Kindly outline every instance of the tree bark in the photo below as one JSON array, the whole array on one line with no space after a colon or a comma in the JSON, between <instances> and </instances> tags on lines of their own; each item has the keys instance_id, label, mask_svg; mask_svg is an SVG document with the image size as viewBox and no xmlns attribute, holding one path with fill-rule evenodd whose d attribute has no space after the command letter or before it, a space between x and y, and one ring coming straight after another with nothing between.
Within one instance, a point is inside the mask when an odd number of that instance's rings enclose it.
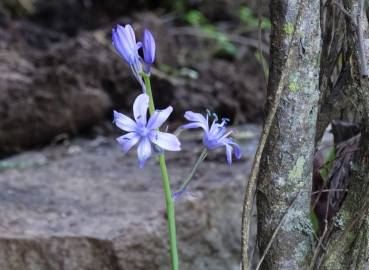
<instances>
[{"instance_id":1,"label":"tree bark","mask_svg":"<svg viewBox=\"0 0 369 270\"><path fill-rule=\"evenodd\" d=\"M345 72L338 77L342 78L335 83L337 79L336 76L332 76L335 69L341 53L344 41L344 36L345 22L343 18L345 15L341 13L338 7L332 3L326 2L321 4L321 18L322 40L322 50L320 62L320 107L318 115L316 137L316 141L319 142L331 120L339 114L344 98L344 93L341 88L345 86Z\"/></svg>"},{"instance_id":2,"label":"tree bark","mask_svg":"<svg viewBox=\"0 0 369 270\"><path fill-rule=\"evenodd\" d=\"M310 194L315 135L319 96L319 67L321 47L320 22L320 0L303 0L299 1L285 0L273 0L270 5L271 9L272 32L271 37L271 65L268 89L268 98L267 111L271 107L278 88L282 83L283 90L277 111L261 159L257 193L258 221L258 241L261 254L267 253L261 267L263 269L305 269L309 264L312 253L312 230L310 220ZM274 238L268 251L269 243L273 235Z\"/></svg>"},{"instance_id":3,"label":"tree bark","mask_svg":"<svg viewBox=\"0 0 369 270\"><path fill-rule=\"evenodd\" d=\"M345 9L352 14L352 17L347 19L347 32L350 56L352 86L355 88L361 102L359 105L362 109L362 124L361 141L359 146L359 150L356 154L352 163L351 174L348 194L335 220L330 227L332 231L326 244L326 251L320 264L316 265L316 269L349 269L362 270L369 269L369 180L369 85L368 76L363 73L361 69L364 60L369 65L368 54L360 55L360 51L359 47L362 46L368 51L369 32L367 18L364 12L360 13L360 5L364 5L364 1L356 0L349 0L345 1ZM360 35L360 28L363 30Z\"/></svg>"}]
</instances>

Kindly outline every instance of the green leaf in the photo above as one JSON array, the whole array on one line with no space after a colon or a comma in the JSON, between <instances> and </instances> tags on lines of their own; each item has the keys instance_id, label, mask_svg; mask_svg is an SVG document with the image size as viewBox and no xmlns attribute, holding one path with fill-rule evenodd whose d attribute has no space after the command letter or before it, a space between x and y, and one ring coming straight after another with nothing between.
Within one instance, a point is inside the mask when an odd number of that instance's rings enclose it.
<instances>
[{"instance_id":1,"label":"green leaf","mask_svg":"<svg viewBox=\"0 0 369 270\"><path fill-rule=\"evenodd\" d=\"M258 29L259 22L259 18L253 15L253 13L251 9L250 8L245 6L241 6L238 13L238 16L240 20L244 25L246 31L250 31ZM271 26L271 23L269 19L265 17L261 17L261 29L264 30L270 30Z\"/></svg>"},{"instance_id":2,"label":"green leaf","mask_svg":"<svg viewBox=\"0 0 369 270\"><path fill-rule=\"evenodd\" d=\"M208 24L206 17L199 11L197 10L191 10L186 14L185 18L187 22L193 26L202 26Z\"/></svg>"}]
</instances>

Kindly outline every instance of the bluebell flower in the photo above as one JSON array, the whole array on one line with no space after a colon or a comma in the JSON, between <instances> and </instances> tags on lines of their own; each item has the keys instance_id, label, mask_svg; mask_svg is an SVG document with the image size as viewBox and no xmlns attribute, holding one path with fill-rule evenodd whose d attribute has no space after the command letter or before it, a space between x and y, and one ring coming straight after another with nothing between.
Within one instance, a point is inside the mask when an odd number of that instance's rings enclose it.
<instances>
[{"instance_id":1,"label":"bluebell flower","mask_svg":"<svg viewBox=\"0 0 369 270\"><path fill-rule=\"evenodd\" d=\"M184 116L188 120L192 123L181 126L186 129L197 128L202 128L204 131L203 139L203 143L209 150L215 149L221 147L225 147L226 151L226 155L228 164L231 165L232 163L232 153L234 152L235 158L240 159L242 154L239 146L230 136L233 130L227 131L226 124L228 119L223 119L219 121L215 114L215 119L209 128L209 118L207 114L206 117L199 113L195 113L190 111L187 111Z\"/></svg>"},{"instance_id":2,"label":"bluebell flower","mask_svg":"<svg viewBox=\"0 0 369 270\"><path fill-rule=\"evenodd\" d=\"M140 59L138 51L142 46L142 42L136 42L136 38L132 26L128 24L124 26L118 25L112 29L112 37L113 45L121 57L128 63L132 70L135 77L139 82L144 92L145 92L145 88L144 83L141 76L142 69L142 65Z\"/></svg>"},{"instance_id":3,"label":"bluebell flower","mask_svg":"<svg viewBox=\"0 0 369 270\"><path fill-rule=\"evenodd\" d=\"M143 41L142 45L144 61L144 69L145 73L150 74L150 70L151 66L154 62L155 58L155 48L156 50L155 42L154 38L152 34L149 30L145 29L144 32L143 37Z\"/></svg>"},{"instance_id":4,"label":"bluebell flower","mask_svg":"<svg viewBox=\"0 0 369 270\"><path fill-rule=\"evenodd\" d=\"M121 113L114 111L114 118L113 123L119 128L129 133L117 138L117 140L120 145L123 152L127 153L132 147L138 143L137 152L139 165L142 169L146 161L151 156L153 145L160 150L179 151L181 150L179 141L175 135L168 133L159 131L158 129L167 119L172 112L173 108L170 106L163 110L157 110L147 121L147 112L149 104L149 96L146 94L141 94L134 100L133 109L134 120Z\"/></svg>"}]
</instances>

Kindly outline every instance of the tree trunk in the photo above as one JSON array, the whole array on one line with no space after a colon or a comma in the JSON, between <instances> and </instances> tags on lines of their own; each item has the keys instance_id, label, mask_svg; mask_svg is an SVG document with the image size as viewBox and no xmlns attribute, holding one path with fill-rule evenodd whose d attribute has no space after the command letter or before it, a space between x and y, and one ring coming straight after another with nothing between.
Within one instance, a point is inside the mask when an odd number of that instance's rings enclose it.
<instances>
[{"instance_id":1,"label":"tree trunk","mask_svg":"<svg viewBox=\"0 0 369 270\"><path fill-rule=\"evenodd\" d=\"M364 5L364 1L356 0L347 0L345 3L345 9L353 15L347 18L347 31L349 54L348 60L351 66L351 80L361 103L359 105L362 109L362 123L361 142L351 167L351 176L349 180L349 190L346 198L337 216L331 226L332 232L326 241L326 252L316 266L316 269L349 269L362 270L369 269L369 179L369 84L368 77L363 69L364 60L369 66L368 55L368 46L369 36L368 21L364 12L360 12L360 6ZM360 53L360 45L364 50L364 54Z\"/></svg>"},{"instance_id":2,"label":"tree trunk","mask_svg":"<svg viewBox=\"0 0 369 270\"><path fill-rule=\"evenodd\" d=\"M320 24L320 0L302 0L298 1L286 0L271 0L271 11L272 30L271 39L271 65L268 89L268 99L267 110L270 110L279 87L283 89L274 120L262 155L257 192L258 222L258 241L261 254L267 253L261 267L263 269L305 269L309 265L312 254L313 239L310 218L310 195L316 124L319 96L319 67L321 47ZM272 242L268 251L269 242Z\"/></svg>"}]
</instances>

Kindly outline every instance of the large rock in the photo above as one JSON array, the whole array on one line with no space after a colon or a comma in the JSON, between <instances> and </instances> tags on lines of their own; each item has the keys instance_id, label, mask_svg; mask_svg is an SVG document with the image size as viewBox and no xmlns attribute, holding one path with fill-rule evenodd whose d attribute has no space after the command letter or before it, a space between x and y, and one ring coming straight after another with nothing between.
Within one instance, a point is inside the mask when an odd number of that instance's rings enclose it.
<instances>
[{"instance_id":1,"label":"large rock","mask_svg":"<svg viewBox=\"0 0 369 270\"><path fill-rule=\"evenodd\" d=\"M159 170L154 159L150 160L143 170L138 169L135 151L125 157L111 138L100 137L93 141L75 140L69 145L49 147L39 152L28 152L0 162L0 166L3 170L0 177L0 269L13 270L147 270L169 269L169 262L164 204ZM191 193L186 195L176 202L177 223L181 269L212 270L238 270L240 261L240 240L241 210L243 189L259 132L255 127L249 127L239 134L242 139L244 158L240 161L234 163L230 169L226 164L224 151L210 153L209 157L196 174L190 189ZM176 155L168 155L168 166L173 187L177 187L188 172L197 154L201 151L201 146L192 139L183 139L183 151Z\"/></svg>"},{"instance_id":2,"label":"large rock","mask_svg":"<svg viewBox=\"0 0 369 270\"><path fill-rule=\"evenodd\" d=\"M82 50L89 50L82 44L76 42L75 47L76 56L69 52L61 53L57 47L47 48L35 48L25 41L27 34L23 36L21 30L26 30L20 26L10 38L4 30L1 34L6 38L2 40L0 51L0 153L8 153L32 146L47 143L60 133L75 133L80 130L95 124L104 119L107 111L111 106L110 97L99 87L89 83L84 77L90 74L80 66L72 65L71 58L77 57L73 61L83 61L85 66L98 63L98 58L88 55L78 54ZM42 46L44 39L36 44ZM19 40L15 34L22 36ZM87 75L81 75L84 71ZM88 38L83 40L87 42Z\"/></svg>"},{"instance_id":3,"label":"large rock","mask_svg":"<svg viewBox=\"0 0 369 270\"><path fill-rule=\"evenodd\" d=\"M100 124L103 119L111 121L111 111L115 109L123 111L131 111L132 101L140 92L140 88L127 65L112 48L110 31L113 25L90 32L83 32L72 38L60 33L30 23L18 22L0 30L0 155L20 151L26 148L46 144L62 133L75 134L84 129ZM253 56L246 62L242 57L231 60L214 57L217 47L216 42L185 35L178 35L177 28L151 13L138 14L132 21L137 21L134 25L139 38L144 27L149 27L153 32L157 41L157 56L152 78L153 89L158 107L163 108L171 105L176 109L170 120L182 119L184 112L188 110L201 111L208 109L217 113L222 117L227 117L237 124L261 119L265 94L263 90L263 78L254 66L258 64ZM246 49L244 57L254 52Z\"/></svg>"}]
</instances>

